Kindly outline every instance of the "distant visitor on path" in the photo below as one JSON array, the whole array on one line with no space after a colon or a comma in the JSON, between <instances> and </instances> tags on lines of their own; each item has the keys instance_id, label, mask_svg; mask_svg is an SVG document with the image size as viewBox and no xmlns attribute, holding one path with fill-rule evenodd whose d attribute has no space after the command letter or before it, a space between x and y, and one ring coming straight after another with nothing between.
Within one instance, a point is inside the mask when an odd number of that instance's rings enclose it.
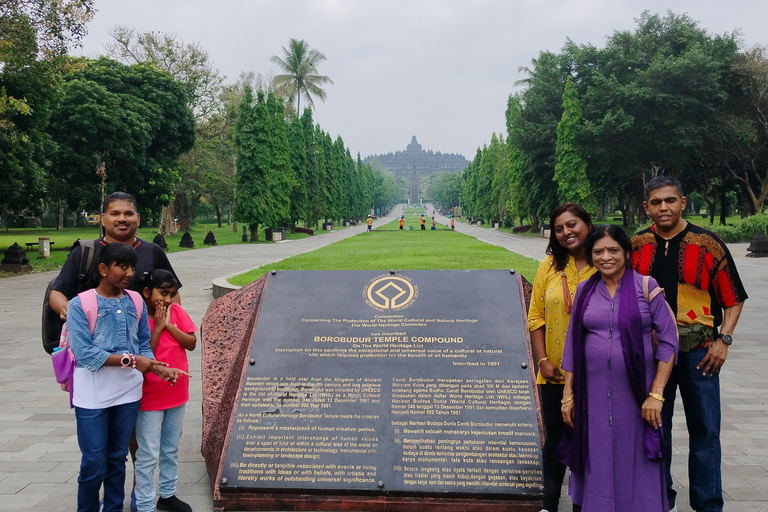
<instances>
[{"instance_id":1,"label":"distant visitor on path","mask_svg":"<svg viewBox=\"0 0 768 512\"><path fill-rule=\"evenodd\" d=\"M369 233L372 229L372 217L369 215L367 219L367 230Z\"/></svg>"},{"instance_id":2,"label":"distant visitor on path","mask_svg":"<svg viewBox=\"0 0 768 512\"><path fill-rule=\"evenodd\" d=\"M576 203L565 203L554 209L550 216L550 238L545 257L540 264L533 281L533 288L528 316L528 325L538 368L537 381L546 436L543 448L544 511L557 512L566 467L554 456L560 442L564 425L561 409L564 379L562 371L562 356L571 314L572 299L578 284L588 279L596 270L588 263L584 250L584 241L593 227L589 213ZM454 219L452 215L451 220L452 230Z\"/></svg>"},{"instance_id":3,"label":"distant visitor on path","mask_svg":"<svg viewBox=\"0 0 768 512\"><path fill-rule=\"evenodd\" d=\"M454 217L452 214L450 217L450 221L451 231L454 231L455 229L455 222Z\"/></svg>"},{"instance_id":4,"label":"distant visitor on path","mask_svg":"<svg viewBox=\"0 0 768 512\"><path fill-rule=\"evenodd\" d=\"M686 416L686 424L689 436L689 495L691 508L697 511L721 512L724 506L721 477L721 447L720 443L721 415L719 373L726 359L734 331L747 295L727 246L714 233L685 221L681 215L687 203L680 182L672 177L661 175L646 184L644 208L653 222L650 227L637 233L632 239L634 269L641 274L653 276L664 290L666 299L675 313L680 337L680 351L679 360L664 391L663 422L667 496L672 509L677 503L670 470L672 455L672 421L678 385Z\"/></svg>"},{"instance_id":5,"label":"distant visitor on path","mask_svg":"<svg viewBox=\"0 0 768 512\"><path fill-rule=\"evenodd\" d=\"M399 220L399 229L402 230L404 229L404 216L401 216Z\"/></svg>"},{"instance_id":6,"label":"distant visitor on path","mask_svg":"<svg viewBox=\"0 0 768 512\"><path fill-rule=\"evenodd\" d=\"M665 512L669 510L663 472L661 414L664 388L675 363L678 349L677 328L673 314L654 279L644 277L632 270L630 263L631 243L623 228L609 224L597 227L584 241L587 263L594 265L598 272L577 287L563 355L565 381L561 410L566 425L558 453L570 469L569 494L573 503L586 511L643 512Z\"/></svg>"},{"instance_id":7,"label":"distant visitor on path","mask_svg":"<svg viewBox=\"0 0 768 512\"><path fill-rule=\"evenodd\" d=\"M425 223L426 222L423 214L422 213L420 220L420 229L422 230L426 230Z\"/></svg>"},{"instance_id":8,"label":"distant visitor on path","mask_svg":"<svg viewBox=\"0 0 768 512\"><path fill-rule=\"evenodd\" d=\"M106 198L101 219L106 235L94 242L95 251L94 262L98 261L100 252L108 243L122 243L134 249L138 257L134 275L127 289L139 292L143 290L143 278L156 267L170 271L178 279L164 251L156 244L139 239L136 235L140 222L136 198L124 192L115 192ZM82 281L78 277L83 250L79 245L70 253L49 294L49 301L52 309L59 314L62 320L66 320L69 301L84 289L94 288L100 281L100 276L94 264Z\"/></svg>"}]
</instances>

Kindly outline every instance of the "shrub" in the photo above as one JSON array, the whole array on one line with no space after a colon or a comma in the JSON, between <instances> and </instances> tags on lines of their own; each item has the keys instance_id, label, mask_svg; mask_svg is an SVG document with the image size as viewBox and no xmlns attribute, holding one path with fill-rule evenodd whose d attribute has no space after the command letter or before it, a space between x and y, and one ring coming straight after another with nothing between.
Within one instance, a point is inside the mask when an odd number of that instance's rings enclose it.
<instances>
[{"instance_id":1,"label":"shrub","mask_svg":"<svg viewBox=\"0 0 768 512\"><path fill-rule=\"evenodd\" d=\"M766 234L768 229L768 214L762 213L745 218L735 225L709 225L707 228L719 235L725 243L740 243L750 241L755 235L762 234Z\"/></svg>"}]
</instances>

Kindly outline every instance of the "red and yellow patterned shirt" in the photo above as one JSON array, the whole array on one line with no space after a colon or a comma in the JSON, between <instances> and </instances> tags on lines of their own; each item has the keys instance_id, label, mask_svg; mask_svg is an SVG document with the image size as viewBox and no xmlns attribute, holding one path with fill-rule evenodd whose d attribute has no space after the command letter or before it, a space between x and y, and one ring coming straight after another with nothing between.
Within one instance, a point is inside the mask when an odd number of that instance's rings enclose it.
<instances>
[{"instance_id":1,"label":"red and yellow patterned shirt","mask_svg":"<svg viewBox=\"0 0 768 512\"><path fill-rule=\"evenodd\" d=\"M667 241L655 233L652 226L632 236L632 261L634 269L641 274L653 276L665 291L666 299L674 311L679 325L701 324L710 327L718 327L722 321L722 308L728 308L748 298L728 248L717 235L701 227L689 223L682 231Z\"/></svg>"}]
</instances>

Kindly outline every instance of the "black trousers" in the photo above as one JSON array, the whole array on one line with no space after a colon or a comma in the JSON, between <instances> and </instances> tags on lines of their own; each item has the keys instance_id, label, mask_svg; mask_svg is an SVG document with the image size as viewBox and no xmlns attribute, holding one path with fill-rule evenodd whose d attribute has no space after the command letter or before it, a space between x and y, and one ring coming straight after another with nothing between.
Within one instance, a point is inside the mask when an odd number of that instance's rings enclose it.
<instances>
[{"instance_id":1,"label":"black trousers","mask_svg":"<svg viewBox=\"0 0 768 512\"><path fill-rule=\"evenodd\" d=\"M560 384L549 384L539 385L542 415L545 431L545 441L542 454L543 458L544 497L543 508L550 512L554 512L558 510L560 495L566 469L567 467L554 458L555 453L559 445L564 427L561 411L561 404L564 386Z\"/></svg>"}]
</instances>

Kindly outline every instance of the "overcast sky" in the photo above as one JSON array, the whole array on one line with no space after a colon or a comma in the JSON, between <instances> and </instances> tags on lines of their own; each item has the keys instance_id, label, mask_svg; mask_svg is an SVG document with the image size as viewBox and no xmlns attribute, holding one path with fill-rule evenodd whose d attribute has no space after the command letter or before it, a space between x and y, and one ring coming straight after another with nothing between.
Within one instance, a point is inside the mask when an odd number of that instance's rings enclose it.
<instances>
[{"instance_id":1,"label":"overcast sky","mask_svg":"<svg viewBox=\"0 0 768 512\"><path fill-rule=\"evenodd\" d=\"M492 133L505 131L504 112L508 95L516 90L513 83L523 77L516 69L529 64L542 50L559 51L568 37L577 43L604 44L605 37L615 30L632 30L641 11L686 13L713 34L741 30L745 47L768 43L768 0L490 0L96 0L97 14L79 53L94 57L104 52L109 28L119 24L141 30L173 33L183 40L200 42L208 51L216 68L232 83L243 70L272 75L281 73L269 60L272 55L280 54L291 38L302 39L328 57L318 70L336 83L326 87L327 102L316 101L315 121L333 136L340 135L353 154L360 152L362 156L403 150L415 134L425 150L459 153L471 159L478 147L489 141Z\"/></svg>"}]
</instances>

